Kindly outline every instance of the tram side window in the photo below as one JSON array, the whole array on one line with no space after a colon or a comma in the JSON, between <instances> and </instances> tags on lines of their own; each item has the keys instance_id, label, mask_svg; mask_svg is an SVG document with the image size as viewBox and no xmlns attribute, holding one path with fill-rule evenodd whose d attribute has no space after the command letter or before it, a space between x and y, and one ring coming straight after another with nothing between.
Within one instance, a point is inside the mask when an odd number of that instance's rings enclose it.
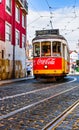
<instances>
[{"instance_id":1,"label":"tram side window","mask_svg":"<svg viewBox=\"0 0 79 130\"><path fill-rule=\"evenodd\" d=\"M50 56L51 54L51 44L48 42L44 42L46 43L42 43L41 48L41 52L42 50L41 56Z\"/></svg>"},{"instance_id":2,"label":"tram side window","mask_svg":"<svg viewBox=\"0 0 79 130\"><path fill-rule=\"evenodd\" d=\"M52 55L55 56L61 56L61 43L59 42L53 42L52 45Z\"/></svg>"},{"instance_id":3,"label":"tram side window","mask_svg":"<svg viewBox=\"0 0 79 130\"><path fill-rule=\"evenodd\" d=\"M40 44L38 43L39 44L35 44L34 47L34 57L39 57L40 55Z\"/></svg>"},{"instance_id":4,"label":"tram side window","mask_svg":"<svg viewBox=\"0 0 79 130\"><path fill-rule=\"evenodd\" d=\"M67 47L67 60L70 61L69 51Z\"/></svg>"},{"instance_id":5,"label":"tram side window","mask_svg":"<svg viewBox=\"0 0 79 130\"><path fill-rule=\"evenodd\" d=\"M65 59L65 45L63 43L63 56Z\"/></svg>"}]
</instances>

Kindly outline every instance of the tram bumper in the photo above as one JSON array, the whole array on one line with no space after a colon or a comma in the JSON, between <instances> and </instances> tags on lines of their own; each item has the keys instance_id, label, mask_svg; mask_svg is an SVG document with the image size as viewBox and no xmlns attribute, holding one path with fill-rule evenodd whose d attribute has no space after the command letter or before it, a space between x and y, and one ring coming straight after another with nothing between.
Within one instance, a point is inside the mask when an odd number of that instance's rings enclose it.
<instances>
[{"instance_id":1,"label":"tram bumper","mask_svg":"<svg viewBox=\"0 0 79 130\"><path fill-rule=\"evenodd\" d=\"M51 74L34 74L35 78L51 78L56 77L54 78L61 77L65 77L67 75L64 73L55 73Z\"/></svg>"}]
</instances>

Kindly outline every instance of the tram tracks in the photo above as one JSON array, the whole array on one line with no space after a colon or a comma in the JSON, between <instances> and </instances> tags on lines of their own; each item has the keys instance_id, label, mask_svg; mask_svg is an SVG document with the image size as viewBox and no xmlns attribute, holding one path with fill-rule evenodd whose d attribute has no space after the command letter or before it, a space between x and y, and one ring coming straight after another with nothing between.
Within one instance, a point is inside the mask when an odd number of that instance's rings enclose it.
<instances>
[{"instance_id":1,"label":"tram tracks","mask_svg":"<svg viewBox=\"0 0 79 130\"><path fill-rule=\"evenodd\" d=\"M21 127L22 129L26 128L26 129L30 128L34 128L40 130L41 130L46 127L48 123L54 119L63 112L66 109L76 101L79 99L79 95L78 93L79 89L79 84L77 84L77 82L69 84L67 84L68 82L63 83L65 84L60 84L61 86L59 87L58 85L51 87L53 86L49 86L49 87L36 90L28 91L24 93L22 93L18 95L17 94L10 97L9 96L1 98L1 104L2 102L0 118L1 126L7 126L9 128L11 128L10 127L14 129L18 129ZM62 126L59 125L59 123L66 117L62 117L64 118L58 121L60 122L56 125L57 128ZM14 122L15 123L16 121L16 126L15 126ZM19 124L22 122L23 125ZM11 125L9 126L6 125L9 124ZM59 120L61 117L59 116ZM7 103L7 107L6 105ZM49 130L51 130L50 128ZM2 127L1 128L2 130Z\"/></svg>"},{"instance_id":2,"label":"tram tracks","mask_svg":"<svg viewBox=\"0 0 79 130\"><path fill-rule=\"evenodd\" d=\"M0 101L8 99L15 98L29 94L36 93L37 92L44 91L49 89L49 87L45 87L47 88L38 89L26 92L22 93L9 96L2 97L1 96ZM63 85L68 83L72 83L76 81L78 79L74 78L73 80L63 83L58 84L50 87L50 89L55 87L58 86Z\"/></svg>"},{"instance_id":3,"label":"tram tracks","mask_svg":"<svg viewBox=\"0 0 79 130\"><path fill-rule=\"evenodd\" d=\"M64 111L53 120L45 126L42 130L55 130L56 127L59 126L66 117L79 105L79 98L77 101L70 106Z\"/></svg>"},{"instance_id":4,"label":"tram tracks","mask_svg":"<svg viewBox=\"0 0 79 130\"><path fill-rule=\"evenodd\" d=\"M30 108L40 104L41 103L42 103L48 100L52 100L51 99L61 95L62 94L63 94L70 91L79 87L79 86L74 86L76 87L73 87L69 89L62 91L50 96L40 98L40 99L34 102L30 102L30 104L27 103L27 105L21 106L19 106L21 107L13 110L14 111L9 111L8 109L8 113L4 115L2 115L0 116L0 120L2 120L3 119L11 116L17 114L17 113ZM48 91L48 90L47 89L47 91ZM42 97L42 94L41 95ZM21 94L21 96L22 96L22 95ZM14 97L13 96L13 98L14 98ZM3 100L3 99L2 98L2 100ZM10 106L9 105L9 107L10 107Z\"/></svg>"}]
</instances>

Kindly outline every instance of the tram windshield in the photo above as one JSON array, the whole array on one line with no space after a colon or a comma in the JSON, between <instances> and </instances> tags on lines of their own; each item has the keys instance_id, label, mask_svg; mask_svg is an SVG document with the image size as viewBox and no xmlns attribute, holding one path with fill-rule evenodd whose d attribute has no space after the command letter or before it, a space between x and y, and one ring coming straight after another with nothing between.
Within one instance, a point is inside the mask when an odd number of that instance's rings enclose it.
<instances>
[{"instance_id":1,"label":"tram windshield","mask_svg":"<svg viewBox=\"0 0 79 130\"><path fill-rule=\"evenodd\" d=\"M39 57L42 56L40 57L47 56L61 56L61 42L53 41L55 42L46 41L42 41L44 42L37 42L33 44L33 53L34 57Z\"/></svg>"},{"instance_id":2,"label":"tram windshield","mask_svg":"<svg viewBox=\"0 0 79 130\"><path fill-rule=\"evenodd\" d=\"M59 42L54 41L56 42L52 42L52 56L61 56L61 43Z\"/></svg>"},{"instance_id":3,"label":"tram windshield","mask_svg":"<svg viewBox=\"0 0 79 130\"><path fill-rule=\"evenodd\" d=\"M51 56L51 42L45 42L47 41L41 43L41 56Z\"/></svg>"}]
</instances>

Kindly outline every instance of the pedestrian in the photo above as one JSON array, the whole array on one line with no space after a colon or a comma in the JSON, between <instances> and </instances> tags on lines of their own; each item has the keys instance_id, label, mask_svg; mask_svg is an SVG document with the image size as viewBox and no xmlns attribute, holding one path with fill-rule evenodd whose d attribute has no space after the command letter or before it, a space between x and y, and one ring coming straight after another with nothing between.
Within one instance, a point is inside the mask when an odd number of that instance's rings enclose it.
<instances>
[{"instance_id":1,"label":"pedestrian","mask_svg":"<svg viewBox=\"0 0 79 130\"><path fill-rule=\"evenodd\" d=\"M27 71L27 77L30 76L31 72L31 68L30 64L28 64L26 69Z\"/></svg>"},{"instance_id":2,"label":"pedestrian","mask_svg":"<svg viewBox=\"0 0 79 130\"><path fill-rule=\"evenodd\" d=\"M76 65L74 64L72 64L72 73L75 73L76 67Z\"/></svg>"}]
</instances>

